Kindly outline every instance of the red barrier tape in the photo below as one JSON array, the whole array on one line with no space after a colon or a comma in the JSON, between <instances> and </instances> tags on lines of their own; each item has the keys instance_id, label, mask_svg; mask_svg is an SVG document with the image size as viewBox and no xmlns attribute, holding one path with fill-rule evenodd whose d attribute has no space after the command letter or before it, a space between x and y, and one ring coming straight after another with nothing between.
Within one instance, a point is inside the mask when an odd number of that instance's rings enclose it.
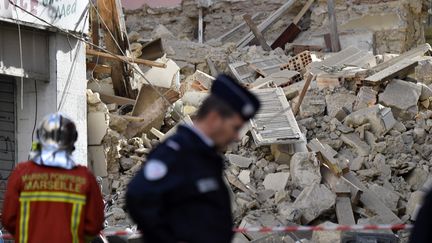
<instances>
[{"instance_id":1,"label":"red barrier tape","mask_svg":"<svg viewBox=\"0 0 432 243\"><path fill-rule=\"evenodd\" d=\"M401 224L390 225L388 224L383 224L381 225L354 225L350 226L346 225L322 226L288 226L266 227L257 227L239 228L235 228L234 232L238 233L257 232L265 233L278 232L287 232L310 231L344 231L367 230L408 230L413 228L413 225ZM102 232L101 234L104 236L126 236L134 234L130 231L112 231L110 232ZM7 239L13 239L13 236L9 234L3 234L0 238Z\"/></svg>"}]
</instances>

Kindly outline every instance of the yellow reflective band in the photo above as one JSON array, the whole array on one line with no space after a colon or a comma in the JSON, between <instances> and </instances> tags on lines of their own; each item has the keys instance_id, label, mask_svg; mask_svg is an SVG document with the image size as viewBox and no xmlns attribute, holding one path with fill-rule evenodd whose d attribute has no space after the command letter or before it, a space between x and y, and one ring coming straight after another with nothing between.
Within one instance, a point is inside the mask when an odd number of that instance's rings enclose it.
<instances>
[{"instance_id":1,"label":"yellow reflective band","mask_svg":"<svg viewBox=\"0 0 432 243\"><path fill-rule=\"evenodd\" d=\"M19 242L22 243L27 243L28 239L28 228L30 204L29 202L21 202L20 205L20 224L19 231L20 229L19 236Z\"/></svg>"},{"instance_id":2,"label":"yellow reflective band","mask_svg":"<svg viewBox=\"0 0 432 243\"><path fill-rule=\"evenodd\" d=\"M85 195L71 193L61 192L52 192L43 191L39 192L22 192L20 195L20 201L44 201L57 202L76 203L85 204L86 200L86 199Z\"/></svg>"},{"instance_id":3,"label":"yellow reflective band","mask_svg":"<svg viewBox=\"0 0 432 243\"><path fill-rule=\"evenodd\" d=\"M22 192L19 199L21 207L20 208L20 231L19 233L20 239L19 243L27 243L28 239L28 227L30 212L30 202L36 202L34 201L45 202L53 202L68 203L73 204L72 208L71 217L71 231L73 243L79 243L79 233L78 233L83 205L87 204L86 203L86 196L84 195L72 193L62 192L39 191L37 192Z\"/></svg>"}]
</instances>

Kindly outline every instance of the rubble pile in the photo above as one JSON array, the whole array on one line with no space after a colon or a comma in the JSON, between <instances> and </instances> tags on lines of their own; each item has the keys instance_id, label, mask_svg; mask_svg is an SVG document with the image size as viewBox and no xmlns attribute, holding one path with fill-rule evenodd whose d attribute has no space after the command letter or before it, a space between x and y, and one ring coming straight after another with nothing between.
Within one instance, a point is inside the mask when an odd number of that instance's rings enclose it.
<instances>
[{"instance_id":1,"label":"rubble pile","mask_svg":"<svg viewBox=\"0 0 432 243\"><path fill-rule=\"evenodd\" d=\"M256 94L263 104L258 116L250 120L240 134L241 140L229 146L225 152L225 178L232 194L232 205L235 223L237 227L296 225L341 225L413 223L423 198L432 181L429 175L431 168L432 141L429 135L432 131L432 80L430 72L432 68L431 48L427 43L411 49L418 43L407 41L396 47L392 43L400 42L396 34L387 49L401 54L374 55L357 45L345 46L340 52L326 53L311 46L277 48L265 52L261 46L236 47L236 43L212 41L202 44L189 41L177 33L191 34L190 25L182 16L192 1L183 1L181 8L152 10L144 7L145 14L137 11L129 15L129 28L137 30L129 33L131 55L135 58L142 58L154 53L152 60L166 64L165 68L135 65L131 87L139 91L136 100L115 96L109 75L90 80L88 84L88 115L90 164L96 175L102 177L102 186L107 204L107 225L118 229L133 228L133 223L124 211L126 186L134 174L142 167L150 150L175 131L177 124L191 123L195 112L207 95L217 72L229 72L242 84ZM340 242L340 232L303 232L267 234L259 232L236 234L235 242L294 242L299 239L312 242ZM226 4L244 7L259 1L220 1L213 5L214 12L207 17L217 19ZM164 16L167 27L160 25L154 30L147 27L140 29L131 22L133 18L146 19L144 26L150 25L157 17L147 19L147 15ZM381 4L374 1L348 1L349 14ZM320 27L319 18L325 11L321 0L312 11L312 28ZM393 9L414 11L416 0L404 5L401 1L384 1ZM349 23L350 15L340 17L342 22ZM397 232L402 239L407 237L406 232ZM410 16L405 15L400 21L409 21ZM376 33L394 33L379 29ZM186 29L174 29L181 24ZM175 21L169 21L175 16L179 18Z\"/></svg>"}]
</instances>

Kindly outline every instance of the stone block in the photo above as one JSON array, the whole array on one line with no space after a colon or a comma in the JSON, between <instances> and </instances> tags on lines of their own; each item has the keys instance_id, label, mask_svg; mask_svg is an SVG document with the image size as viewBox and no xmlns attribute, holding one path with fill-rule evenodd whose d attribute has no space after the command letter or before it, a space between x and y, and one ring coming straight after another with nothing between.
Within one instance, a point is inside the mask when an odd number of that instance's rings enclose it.
<instances>
[{"instance_id":1,"label":"stone block","mask_svg":"<svg viewBox=\"0 0 432 243\"><path fill-rule=\"evenodd\" d=\"M410 194L406 208L406 214L410 216L411 220L415 220L419 210L420 210L422 204L425 196L426 195L425 192L421 191L415 191Z\"/></svg>"},{"instance_id":2,"label":"stone block","mask_svg":"<svg viewBox=\"0 0 432 243\"><path fill-rule=\"evenodd\" d=\"M357 95L355 102L354 101L353 111L355 111L372 106L376 104L377 100L377 91L375 91L372 87L364 86L362 87L361 87Z\"/></svg>"},{"instance_id":3,"label":"stone block","mask_svg":"<svg viewBox=\"0 0 432 243\"><path fill-rule=\"evenodd\" d=\"M396 193L395 192L384 187L380 186L376 184L372 184L374 185L369 186L369 189L376 194L376 195L387 207L393 211L396 211L400 196Z\"/></svg>"},{"instance_id":4,"label":"stone block","mask_svg":"<svg viewBox=\"0 0 432 243\"><path fill-rule=\"evenodd\" d=\"M276 162L282 164L288 164L290 161L292 156L295 152L294 151L294 145L292 144L272 144L270 148L271 148L271 152L274 157L275 161Z\"/></svg>"},{"instance_id":5,"label":"stone block","mask_svg":"<svg viewBox=\"0 0 432 243\"><path fill-rule=\"evenodd\" d=\"M290 174L285 172L278 172L280 173L276 173L268 174L265 178L263 184L266 190L282 191L285 190L286 185L287 185Z\"/></svg>"},{"instance_id":6,"label":"stone block","mask_svg":"<svg viewBox=\"0 0 432 243\"><path fill-rule=\"evenodd\" d=\"M418 65L415 69L415 76L417 81L422 82L428 85L432 83L432 59L425 59L427 60L422 60L418 62Z\"/></svg>"},{"instance_id":7,"label":"stone block","mask_svg":"<svg viewBox=\"0 0 432 243\"><path fill-rule=\"evenodd\" d=\"M298 187L303 188L312 184L316 183L320 183L321 179L320 167L318 161L317 162L314 153L302 152L300 153L295 153L292 158L290 164L290 172L292 179L293 184Z\"/></svg>"},{"instance_id":8,"label":"stone block","mask_svg":"<svg viewBox=\"0 0 432 243\"><path fill-rule=\"evenodd\" d=\"M249 170L242 170L239 175L238 177L241 182L246 185L250 183L251 179L250 178L251 171Z\"/></svg>"},{"instance_id":9,"label":"stone block","mask_svg":"<svg viewBox=\"0 0 432 243\"><path fill-rule=\"evenodd\" d=\"M230 154L227 156L230 163L234 165L239 167L240 168L248 168L253 161L253 159L244 157L239 155L231 154Z\"/></svg>"},{"instance_id":10,"label":"stone block","mask_svg":"<svg viewBox=\"0 0 432 243\"><path fill-rule=\"evenodd\" d=\"M330 117L335 117L338 112L344 107L348 110L351 110L353 104L356 99L356 96L352 94L346 93L333 93L335 94L328 95L327 94L325 98L327 106L327 112Z\"/></svg>"},{"instance_id":11,"label":"stone block","mask_svg":"<svg viewBox=\"0 0 432 243\"><path fill-rule=\"evenodd\" d=\"M390 108L380 105L376 105L368 108L361 109L352 113L345 118L344 123L345 125L353 127L358 127L363 125L369 123L371 127L370 128L372 132L378 136L381 136L388 132L396 123L396 121L393 116L393 114Z\"/></svg>"},{"instance_id":12,"label":"stone block","mask_svg":"<svg viewBox=\"0 0 432 243\"><path fill-rule=\"evenodd\" d=\"M353 133L349 134L342 134L341 137L342 141L348 145L354 148L358 154L358 155L362 156L366 156L369 155L370 151L370 146L365 142L361 140L359 136Z\"/></svg>"},{"instance_id":13,"label":"stone block","mask_svg":"<svg viewBox=\"0 0 432 243\"><path fill-rule=\"evenodd\" d=\"M405 120L413 119L418 112L418 102L421 94L422 88L417 85L416 84L401 80L392 80L387 86L383 93L379 94L379 102L384 105L390 107L395 115Z\"/></svg>"}]
</instances>

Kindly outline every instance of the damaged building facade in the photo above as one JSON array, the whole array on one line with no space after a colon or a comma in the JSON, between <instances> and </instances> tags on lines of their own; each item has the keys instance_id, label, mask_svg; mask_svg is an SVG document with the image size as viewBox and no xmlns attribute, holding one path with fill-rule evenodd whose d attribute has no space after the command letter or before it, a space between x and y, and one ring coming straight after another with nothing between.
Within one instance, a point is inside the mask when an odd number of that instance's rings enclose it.
<instances>
[{"instance_id":1,"label":"damaged building facade","mask_svg":"<svg viewBox=\"0 0 432 243\"><path fill-rule=\"evenodd\" d=\"M47 6L38 1L20 1L16 7L7 1L1 1L0 6L0 126L1 193L4 192L7 179L15 164L20 161L26 161L35 135L35 130L41 119L47 114L58 111L72 118L76 123L79 134L74 155L77 163L87 165L87 138L86 105L85 46L76 39L67 36L56 27L81 35L88 33L87 5L80 1L57 1L51 5Z\"/></svg>"}]
</instances>

